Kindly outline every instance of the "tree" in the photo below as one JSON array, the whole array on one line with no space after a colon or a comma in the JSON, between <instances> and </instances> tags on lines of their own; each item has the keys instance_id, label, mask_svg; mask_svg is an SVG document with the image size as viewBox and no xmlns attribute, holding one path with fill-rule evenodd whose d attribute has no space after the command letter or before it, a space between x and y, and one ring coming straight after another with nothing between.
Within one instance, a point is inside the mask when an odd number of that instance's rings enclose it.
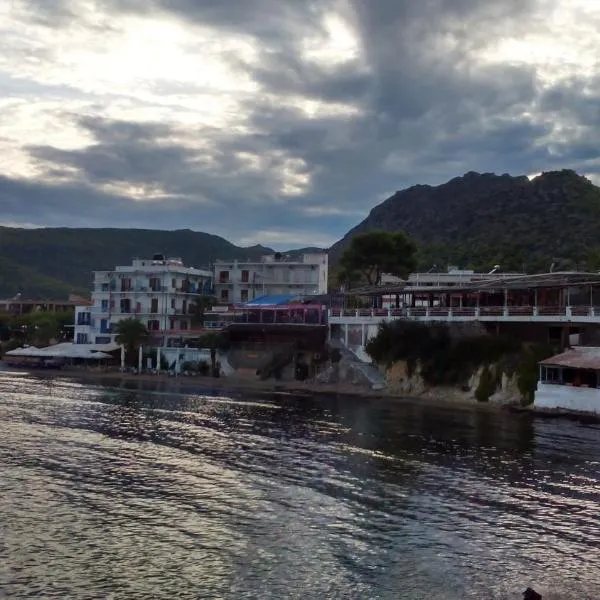
<instances>
[{"instance_id":1,"label":"tree","mask_svg":"<svg viewBox=\"0 0 600 600\"><path fill-rule=\"evenodd\" d=\"M416 258L417 248L415 243L402 232L389 232L377 230L354 236L349 246L344 252L340 260L341 271L348 273L359 272L371 286L379 284L383 273L389 273L404 278L416 268L417 262Z\"/></svg>"},{"instance_id":2,"label":"tree","mask_svg":"<svg viewBox=\"0 0 600 600\"><path fill-rule=\"evenodd\" d=\"M201 295L197 295L193 300L190 308L190 312L192 316L192 323L203 326L205 321L205 313L215 305L215 299L213 296Z\"/></svg>"},{"instance_id":3,"label":"tree","mask_svg":"<svg viewBox=\"0 0 600 600\"><path fill-rule=\"evenodd\" d=\"M22 338L22 342L39 346L46 346L53 342L68 337L66 326L72 324L73 320L73 313L69 312L35 311L22 315L12 317L8 324L13 332L19 332L17 335Z\"/></svg>"},{"instance_id":4,"label":"tree","mask_svg":"<svg viewBox=\"0 0 600 600\"><path fill-rule=\"evenodd\" d=\"M115 330L117 334L116 338L116 342L125 346L127 360L131 363L135 361L135 353L139 347L146 338L148 334L147 328L141 321L135 318L129 318L118 321L115 326Z\"/></svg>"},{"instance_id":5,"label":"tree","mask_svg":"<svg viewBox=\"0 0 600 600\"><path fill-rule=\"evenodd\" d=\"M208 332L201 336L198 344L200 348L209 348L211 357L211 371L214 376L218 376L216 356L217 349L224 350L227 346L227 338L220 332L217 331L213 332Z\"/></svg>"}]
</instances>

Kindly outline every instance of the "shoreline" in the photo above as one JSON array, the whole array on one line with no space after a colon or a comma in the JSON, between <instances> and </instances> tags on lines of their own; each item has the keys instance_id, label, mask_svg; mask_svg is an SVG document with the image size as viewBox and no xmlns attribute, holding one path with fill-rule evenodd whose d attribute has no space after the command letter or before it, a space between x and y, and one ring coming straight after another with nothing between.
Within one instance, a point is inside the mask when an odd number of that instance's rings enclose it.
<instances>
[{"instance_id":1,"label":"shoreline","mask_svg":"<svg viewBox=\"0 0 600 600\"><path fill-rule=\"evenodd\" d=\"M350 383L320 383L312 381L282 381L268 380L264 381L247 377L233 376L214 378L207 376L190 377L186 376L169 376L165 374L132 374L115 371L106 372L53 369L28 369L11 368L7 370L0 369L0 373L17 373L21 375L30 375L41 378L64 379L83 382L108 383L116 384L126 382L164 385L184 394L186 388L225 392L260 392L270 394L284 394L294 396L335 396L345 398L363 398L371 400L390 400L409 403L419 403L425 406L435 406L459 409L492 411L505 410L508 406L491 403L482 403L441 397L437 398L400 395L385 389L375 390Z\"/></svg>"},{"instance_id":2,"label":"shoreline","mask_svg":"<svg viewBox=\"0 0 600 600\"><path fill-rule=\"evenodd\" d=\"M214 378L207 376L192 377L184 376L175 377L164 374L131 374L112 371L107 372L91 371L74 371L57 369L31 370L12 368L5 370L0 367L0 373L10 373L22 375L31 375L46 379L66 379L81 382L118 384L116 383L135 382L143 384L160 384L172 388L174 393L185 393L185 389L201 389L207 392L257 392L295 396L335 396L343 398L365 398L373 401L387 400L433 407L492 412L505 412L517 415L527 415L544 419L565 419L586 424L600 424L600 414L577 412L562 409L550 410L512 404L480 403L471 401L446 398L441 395L437 397L413 396L399 395L385 389L375 390L349 383L328 384L315 382L260 380L236 376ZM0 360L0 366L4 366Z\"/></svg>"}]
</instances>

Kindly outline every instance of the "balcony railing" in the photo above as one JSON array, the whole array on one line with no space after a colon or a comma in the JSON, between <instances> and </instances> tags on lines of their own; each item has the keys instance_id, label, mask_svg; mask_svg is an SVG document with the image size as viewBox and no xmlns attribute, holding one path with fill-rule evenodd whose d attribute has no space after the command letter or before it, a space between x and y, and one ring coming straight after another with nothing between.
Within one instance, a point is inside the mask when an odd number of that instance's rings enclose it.
<instances>
[{"instance_id":1,"label":"balcony railing","mask_svg":"<svg viewBox=\"0 0 600 600\"><path fill-rule=\"evenodd\" d=\"M600 318L600 307L586 306L484 306L480 307L417 307L394 309L330 309L329 318L367 318L371 317L390 318L465 318L482 319L516 317L529 318L552 317L563 317L567 318L580 317Z\"/></svg>"}]
</instances>

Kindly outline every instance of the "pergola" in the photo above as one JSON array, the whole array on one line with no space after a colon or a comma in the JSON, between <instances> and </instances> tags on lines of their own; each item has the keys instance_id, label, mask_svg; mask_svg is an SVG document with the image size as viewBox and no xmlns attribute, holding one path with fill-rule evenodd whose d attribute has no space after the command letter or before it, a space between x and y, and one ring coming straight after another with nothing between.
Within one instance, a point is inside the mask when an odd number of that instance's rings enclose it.
<instances>
[{"instance_id":1,"label":"pergola","mask_svg":"<svg viewBox=\"0 0 600 600\"><path fill-rule=\"evenodd\" d=\"M421 306L454 306L458 307L493 306L594 306L594 290L600 287L600 273L574 272L554 272L528 275L497 277L477 281L466 285L430 286L410 286L404 282L400 284L361 287L338 293L342 297L369 297L373 299L373 305L378 306L383 297L395 296L398 307L402 298L404 306L415 306L417 302Z\"/></svg>"}]
</instances>

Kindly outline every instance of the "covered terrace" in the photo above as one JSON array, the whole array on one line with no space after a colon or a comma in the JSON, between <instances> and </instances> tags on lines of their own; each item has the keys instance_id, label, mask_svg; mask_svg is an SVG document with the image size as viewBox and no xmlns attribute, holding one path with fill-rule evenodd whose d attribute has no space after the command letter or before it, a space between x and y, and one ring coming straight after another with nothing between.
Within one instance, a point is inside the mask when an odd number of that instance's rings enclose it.
<instances>
[{"instance_id":1,"label":"covered terrace","mask_svg":"<svg viewBox=\"0 0 600 600\"><path fill-rule=\"evenodd\" d=\"M330 317L360 316L408 318L413 317L463 317L467 318L504 317L537 317L600 318L600 273L565 272L499 277L469 285L438 287L425 287L401 285L391 286L372 286L348 291L341 294L347 298L352 297L369 300L370 308L355 309L341 308L330 309ZM394 298L393 308L382 308L384 299Z\"/></svg>"}]
</instances>

